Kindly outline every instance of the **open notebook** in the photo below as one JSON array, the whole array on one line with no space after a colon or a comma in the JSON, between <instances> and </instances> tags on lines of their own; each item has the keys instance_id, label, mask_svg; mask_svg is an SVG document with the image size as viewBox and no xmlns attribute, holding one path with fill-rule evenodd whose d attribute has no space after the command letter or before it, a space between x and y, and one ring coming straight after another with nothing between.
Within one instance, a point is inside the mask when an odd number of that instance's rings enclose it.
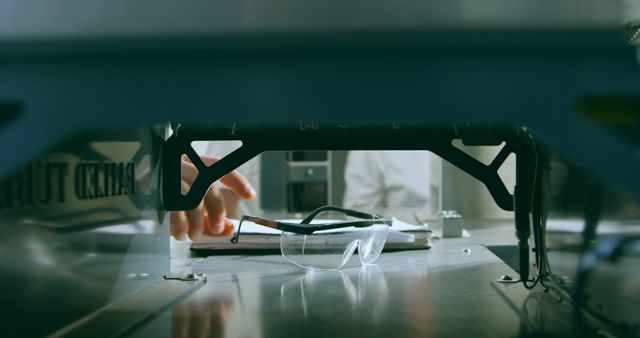
<instances>
[{"instance_id":1,"label":"open notebook","mask_svg":"<svg viewBox=\"0 0 640 338\"><path fill-rule=\"evenodd\" d=\"M250 222L243 223L242 234L238 243L234 244L230 242L231 236L212 237L206 236L202 236L197 240L193 241L191 245L191 250L222 250L229 251L233 250L262 251L280 250L280 235L281 231L258 225ZM393 222L389 232L384 250L426 249L430 248L432 233L428 225L412 225L393 218ZM283 220L289 222L294 222L298 223L302 220ZM237 230L238 221L232 220Z\"/></svg>"}]
</instances>

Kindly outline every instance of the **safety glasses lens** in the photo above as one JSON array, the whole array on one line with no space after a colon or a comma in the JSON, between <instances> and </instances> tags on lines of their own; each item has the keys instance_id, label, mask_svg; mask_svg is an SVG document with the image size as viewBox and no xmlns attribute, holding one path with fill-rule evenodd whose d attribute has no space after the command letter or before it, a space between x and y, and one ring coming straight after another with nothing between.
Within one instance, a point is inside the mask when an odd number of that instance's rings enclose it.
<instances>
[{"instance_id":1,"label":"safety glasses lens","mask_svg":"<svg viewBox=\"0 0 640 338\"><path fill-rule=\"evenodd\" d=\"M299 266L312 269L338 269L345 265L357 249L361 264L368 264L374 262L381 253L388 234L388 226L384 224L377 224L364 228L346 228L314 232L310 235L306 235L287 232L283 232L281 238L281 251L283 256Z\"/></svg>"}]
</instances>

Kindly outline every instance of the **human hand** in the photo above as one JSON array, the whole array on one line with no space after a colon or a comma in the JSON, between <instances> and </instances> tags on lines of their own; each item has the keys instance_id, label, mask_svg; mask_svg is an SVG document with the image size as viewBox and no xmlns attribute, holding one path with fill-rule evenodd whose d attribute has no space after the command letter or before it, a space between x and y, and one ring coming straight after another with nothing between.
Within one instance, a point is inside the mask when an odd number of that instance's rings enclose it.
<instances>
[{"instance_id":1,"label":"human hand","mask_svg":"<svg viewBox=\"0 0 640 338\"><path fill-rule=\"evenodd\" d=\"M172 211L170 217L170 232L177 240L182 240L187 233L191 239L196 239L203 233L210 236L221 235L231 235L234 231L234 226L227 217L227 209L225 205L225 200L219 186L213 183L202 200L196 208L189 211ZM255 191L249 182L237 171L233 171L220 179L220 182L229 188L237 196L244 199L253 199L256 195ZM187 193L198 175L198 170L187 156L183 156L181 165L182 171L182 192ZM209 166L218 161L219 158L207 156L200 156L204 163Z\"/></svg>"}]
</instances>

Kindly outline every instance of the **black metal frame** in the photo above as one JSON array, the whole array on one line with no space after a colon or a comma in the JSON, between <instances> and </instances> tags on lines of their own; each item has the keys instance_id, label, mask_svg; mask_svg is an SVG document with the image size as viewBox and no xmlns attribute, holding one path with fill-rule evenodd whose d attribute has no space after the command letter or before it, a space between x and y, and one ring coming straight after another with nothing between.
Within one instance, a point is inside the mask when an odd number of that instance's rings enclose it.
<instances>
[{"instance_id":1,"label":"black metal frame","mask_svg":"<svg viewBox=\"0 0 640 338\"><path fill-rule=\"evenodd\" d=\"M299 223L295 223L272 220L249 215L243 215L240 220L237 231L231 239L231 243L237 243L240 235L241 226L244 221L249 221L264 226L279 230L307 235L312 234L317 231L343 228L350 227L355 227L359 228L368 227L377 224L384 224L392 227L392 220L386 218L378 215L370 214L354 210L341 208L334 206L324 206L316 209L308 216ZM312 221L321 213L330 211L343 213L348 216L361 218L366 220L356 221L346 221L326 223L311 224Z\"/></svg>"},{"instance_id":2,"label":"black metal frame","mask_svg":"<svg viewBox=\"0 0 640 338\"><path fill-rule=\"evenodd\" d=\"M200 202L212 183L262 152L269 151L312 150L428 150L474 177L484 184L499 207L515 213L516 235L518 239L520 277L523 282L529 281L530 257L531 251L529 243L531 233L534 196L540 196L541 182L538 152L532 134L524 127L511 127L477 124L428 124L395 122L358 124L340 123L321 123L314 121L300 121L291 125L283 124L278 127L232 124L225 127L215 126L185 127L177 125L163 147L162 201L166 210L189 210L195 208ZM191 146L191 142L204 140L241 140L243 145L211 166L206 166ZM460 139L466 145L478 146L505 145L488 166L453 145L452 140ZM199 173L188 193L183 195L181 191L181 155L186 155L198 169ZM516 183L511 195L497 172L511 153L516 155ZM538 249L540 236L534 236ZM541 255L541 250L535 249L536 255ZM541 233L536 228L534 234ZM540 227L540 221L535 226Z\"/></svg>"}]
</instances>

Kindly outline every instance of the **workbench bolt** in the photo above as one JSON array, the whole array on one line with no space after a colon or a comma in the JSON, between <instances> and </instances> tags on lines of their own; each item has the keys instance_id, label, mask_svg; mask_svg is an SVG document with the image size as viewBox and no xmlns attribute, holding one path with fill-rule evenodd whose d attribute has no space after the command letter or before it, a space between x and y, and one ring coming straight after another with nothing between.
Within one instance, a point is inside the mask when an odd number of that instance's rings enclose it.
<instances>
[{"instance_id":1,"label":"workbench bolt","mask_svg":"<svg viewBox=\"0 0 640 338\"><path fill-rule=\"evenodd\" d=\"M503 275L499 277L497 281L501 283L510 283L514 281L513 277L512 277L509 275Z\"/></svg>"}]
</instances>

